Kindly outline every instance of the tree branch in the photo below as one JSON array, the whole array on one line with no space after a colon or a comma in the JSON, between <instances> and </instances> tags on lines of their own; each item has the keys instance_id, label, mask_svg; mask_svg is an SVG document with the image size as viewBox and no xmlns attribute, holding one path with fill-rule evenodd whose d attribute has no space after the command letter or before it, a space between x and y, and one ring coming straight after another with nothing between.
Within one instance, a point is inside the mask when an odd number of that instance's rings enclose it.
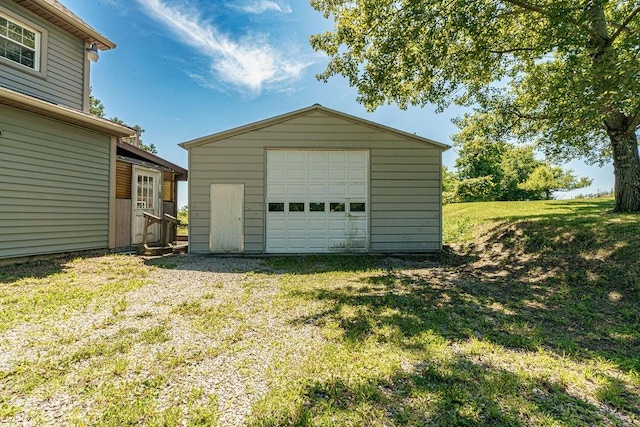
<instances>
[{"instance_id":1,"label":"tree branch","mask_svg":"<svg viewBox=\"0 0 640 427\"><path fill-rule=\"evenodd\" d=\"M523 1L519 0L505 0L505 2L509 3L527 10L544 14L548 11L543 7L538 5Z\"/></svg>"},{"instance_id":2,"label":"tree branch","mask_svg":"<svg viewBox=\"0 0 640 427\"><path fill-rule=\"evenodd\" d=\"M547 115L539 114L528 114L521 112L519 108L514 105L510 106L510 107L513 114L520 119L527 120L537 121L540 120L547 120L551 119L551 116Z\"/></svg>"},{"instance_id":3,"label":"tree branch","mask_svg":"<svg viewBox=\"0 0 640 427\"><path fill-rule=\"evenodd\" d=\"M535 51L536 49L537 48L527 47L522 47L520 48L514 48L502 50L488 50L489 53L502 55L503 54L516 52L527 51Z\"/></svg>"},{"instance_id":4,"label":"tree branch","mask_svg":"<svg viewBox=\"0 0 640 427\"><path fill-rule=\"evenodd\" d=\"M608 42L609 44L613 44L613 43L618 36L624 31L628 29L628 26L633 19L640 13L640 6L637 6L631 13L623 22L623 23L618 26L616 32L610 37Z\"/></svg>"}]
</instances>

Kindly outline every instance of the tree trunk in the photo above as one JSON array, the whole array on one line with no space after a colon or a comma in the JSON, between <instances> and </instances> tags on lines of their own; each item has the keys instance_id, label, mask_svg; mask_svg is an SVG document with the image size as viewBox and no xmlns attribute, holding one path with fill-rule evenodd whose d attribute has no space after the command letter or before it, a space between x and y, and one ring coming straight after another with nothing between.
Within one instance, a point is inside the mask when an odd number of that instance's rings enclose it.
<instances>
[{"instance_id":1,"label":"tree trunk","mask_svg":"<svg viewBox=\"0 0 640 427\"><path fill-rule=\"evenodd\" d=\"M630 130L620 122L621 126L616 129L608 124L607 130L611 143L613 158L615 181L615 206L614 211L619 212L636 213L640 213L640 158L638 150L638 141L634 130ZM621 128L625 130L618 130Z\"/></svg>"},{"instance_id":2,"label":"tree trunk","mask_svg":"<svg viewBox=\"0 0 640 427\"><path fill-rule=\"evenodd\" d=\"M601 112L606 118L604 122L605 128L610 140L613 157L615 180L615 206L614 211L619 212L640 213L640 157L638 151L638 142L635 132L637 125L631 118L622 113L609 94L619 88L612 87L608 78L610 71L615 69L616 62L622 59L614 52L612 41L609 34L604 5L603 1L589 1L587 9L587 15L589 19L592 31L590 45L592 52L593 71L596 83L593 90L602 99Z\"/></svg>"}]
</instances>

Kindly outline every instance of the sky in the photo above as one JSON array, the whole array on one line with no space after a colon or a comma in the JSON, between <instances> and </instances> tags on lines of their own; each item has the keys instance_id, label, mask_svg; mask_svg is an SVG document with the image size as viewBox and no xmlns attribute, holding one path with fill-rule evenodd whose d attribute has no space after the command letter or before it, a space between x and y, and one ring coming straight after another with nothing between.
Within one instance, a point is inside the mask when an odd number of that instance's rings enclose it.
<instances>
[{"instance_id":1,"label":"sky","mask_svg":"<svg viewBox=\"0 0 640 427\"><path fill-rule=\"evenodd\" d=\"M434 106L416 107L403 110L394 105L381 107L371 114L356 102L357 90L341 77L333 77L325 84L314 77L324 71L329 59L323 54L314 52L307 41L310 35L331 30L334 24L312 8L306 0L60 0L63 4L117 45L116 49L100 53L100 61L92 64L91 81L94 96L103 102L107 117L118 117L130 125L140 125L145 131L142 137L145 144L155 144L160 157L187 168L187 152L177 144L316 104L451 145L450 136L458 131L450 119L463 115L466 110L456 106L436 115ZM565 165L579 175L594 179L591 187L567 193L556 193L557 198L569 198L577 194L612 190L614 178L612 165L590 166L578 160ZM458 152L454 146L443 154L443 164L452 169ZM180 185L178 205L187 205L187 185Z\"/></svg>"}]
</instances>

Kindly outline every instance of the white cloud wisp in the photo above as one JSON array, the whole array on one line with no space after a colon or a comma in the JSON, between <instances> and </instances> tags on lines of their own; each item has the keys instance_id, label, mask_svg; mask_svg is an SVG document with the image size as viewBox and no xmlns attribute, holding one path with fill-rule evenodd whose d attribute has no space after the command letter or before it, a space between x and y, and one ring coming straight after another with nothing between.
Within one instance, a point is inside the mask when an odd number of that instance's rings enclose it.
<instances>
[{"instance_id":1,"label":"white cloud wisp","mask_svg":"<svg viewBox=\"0 0 640 427\"><path fill-rule=\"evenodd\" d=\"M236 6L238 9L251 14L261 14L267 12L275 12L284 14L288 14L292 12L291 7L286 3L281 1L265 0L254 0L241 5Z\"/></svg>"},{"instance_id":2,"label":"white cloud wisp","mask_svg":"<svg viewBox=\"0 0 640 427\"><path fill-rule=\"evenodd\" d=\"M220 32L211 24L203 21L196 12L188 12L182 8L167 5L161 0L138 0L147 14L162 23L173 32L182 43L196 49L210 59L213 78L221 80L225 84L257 94L265 87L270 87L299 78L304 70L310 63L291 58L269 44L264 36L247 36L235 41ZM216 87L218 82L213 82L207 86Z\"/></svg>"}]
</instances>

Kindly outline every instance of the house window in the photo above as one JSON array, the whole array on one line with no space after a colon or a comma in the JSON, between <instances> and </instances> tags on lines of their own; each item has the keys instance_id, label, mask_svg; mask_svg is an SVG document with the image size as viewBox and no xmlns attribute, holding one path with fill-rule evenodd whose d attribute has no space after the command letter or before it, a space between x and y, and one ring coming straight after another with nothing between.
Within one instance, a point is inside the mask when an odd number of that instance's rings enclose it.
<instances>
[{"instance_id":1,"label":"house window","mask_svg":"<svg viewBox=\"0 0 640 427\"><path fill-rule=\"evenodd\" d=\"M154 192L155 188L154 183L154 177L145 175L137 175L137 200L136 207L140 209L154 209Z\"/></svg>"},{"instance_id":2,"label":"house window","mask_svg":"<svg viewBox=\"0 0 640 427\"><path fill-rule=\"evenodd\" d=\"M0 56L39 72L40 41L42 34L3 14L0 14Z\"/></svg>"}]
</instances>

